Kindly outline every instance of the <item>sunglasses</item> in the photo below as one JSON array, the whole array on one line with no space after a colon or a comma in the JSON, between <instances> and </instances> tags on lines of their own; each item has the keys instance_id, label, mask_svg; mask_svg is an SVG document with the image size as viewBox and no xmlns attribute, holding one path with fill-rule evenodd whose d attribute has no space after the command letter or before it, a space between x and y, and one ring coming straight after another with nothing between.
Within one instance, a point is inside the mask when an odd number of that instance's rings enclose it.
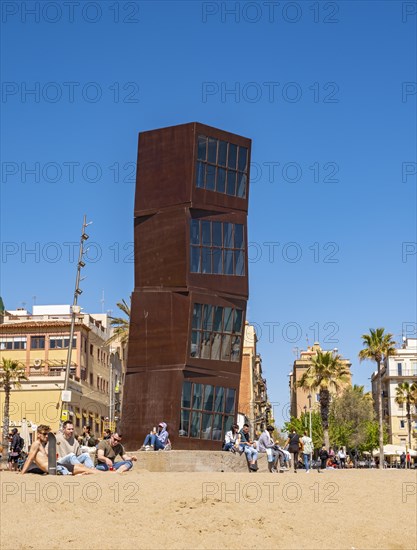
<instances>
[{"instance_id":1,"label":"sunglasses","mask_svg":"<svg viewBox=\"0 0 417 550\"><path fill-rule=\"evenodd\" d=\"M117 438L113 437L114 441L119 442L123 440L121 438Z\"/></svg>"}]
</instances>

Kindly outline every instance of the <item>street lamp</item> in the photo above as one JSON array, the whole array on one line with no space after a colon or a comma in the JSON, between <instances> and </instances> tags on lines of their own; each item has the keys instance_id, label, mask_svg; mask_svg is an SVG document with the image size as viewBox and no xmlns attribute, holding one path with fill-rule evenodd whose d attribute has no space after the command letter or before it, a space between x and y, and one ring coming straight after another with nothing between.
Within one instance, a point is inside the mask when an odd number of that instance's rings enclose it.
<instances>
[{"instance_id":1,"label":"street lamp","mask_svg":"<svg viewBox=\"0 0 417 550\"><path fill-rule=\"evenodd\" d=\"M64 387L61 400L61 414L60 419L63 420L64 402L68 405L71 401L71 396L68 390L71 362L76 317L80 312L80 308L77 304L78 298L83 292L79 287L81 279L81 269L86 266L83 260L84 250L84 243L89 237L85 231L87 226L91 224L92 222L87 223L86 219L86 215L84 215L80 241L79 254L77 265L77 270L73 302L71 310L71 318L70 333L67 357L65 374Z\"/></svg>"}]
</instances>

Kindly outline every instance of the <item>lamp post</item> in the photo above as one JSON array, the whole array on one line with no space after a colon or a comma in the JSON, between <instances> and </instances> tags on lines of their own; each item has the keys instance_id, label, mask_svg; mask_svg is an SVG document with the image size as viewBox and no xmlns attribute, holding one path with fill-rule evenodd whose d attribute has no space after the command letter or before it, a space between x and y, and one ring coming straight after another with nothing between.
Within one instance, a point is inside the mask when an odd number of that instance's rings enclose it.
<instances>
[{"instance_id":1,"label":"lamp post","mask_svg":"<svg viewBox=\"0 0 417 550\"><path fill-rule=\"evenodd\" d=\"M60 421L63 422L64 402L67 407L71 400L71 395L68 389L72 354L74 333L76 316L80 313L81 309L77 304L78 298L82 293L82 291L79 286L81 280L81 269L86 266L83 260L84 252L84 243L89 237L85 231L87 226L93 222L86 223L86 215L84 215L80 241L79 254L77 266L77 270L73 302L71 309L71 318L70 333L67 357L63 392L62 392Z\"/></svg>"}]
</instances>

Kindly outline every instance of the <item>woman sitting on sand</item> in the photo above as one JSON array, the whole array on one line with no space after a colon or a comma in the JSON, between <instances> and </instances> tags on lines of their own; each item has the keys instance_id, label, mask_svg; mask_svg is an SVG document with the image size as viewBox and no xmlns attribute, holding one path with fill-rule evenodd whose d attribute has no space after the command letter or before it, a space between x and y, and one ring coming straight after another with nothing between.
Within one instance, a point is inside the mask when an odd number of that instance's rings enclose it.
<instances>
[{"instance_id":1,"label":"woman sitting on sand","mask_svg":"<svg viewBox=\"0 0 417 550\"><path fill-rule=\"evenodd\" d=\"M166 429L167 425L165 422L161 422L158 426L158 431L155 427L146 437L141 450L149 451L158 450L163 450L166 446L169 440L169 434Z\"/></svg>"}]
</instances>

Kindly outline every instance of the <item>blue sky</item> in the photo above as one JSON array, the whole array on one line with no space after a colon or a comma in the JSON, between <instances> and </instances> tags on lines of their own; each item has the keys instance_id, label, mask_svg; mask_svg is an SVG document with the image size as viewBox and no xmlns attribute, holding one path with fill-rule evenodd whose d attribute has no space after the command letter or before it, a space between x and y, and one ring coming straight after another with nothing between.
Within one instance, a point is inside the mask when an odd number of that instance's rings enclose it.
<instances>
[{"instance_id":1,"label":"blue sky","mask_svg":"<svg viewBox=\"0 0 417 550\"><path fill-rule=\"evenodd\" d=\"M362 334L372 327L383 326L399 340L403 333L416 336L416 2L376 2L82 2L66 5L56 2L2 2L1 47L2 77L1 184L1 294L8 309L36 304L71 303L75 274L71 243L77 243L84 212L92 222L89 253L80 305L88 312L100 312L104 290L104 310L115 310L115 301L128 297L134 286L132 261L134 178L138 132L197 120L253 139L249 218L250 296L247 318L257 326L264 371L279 424L287 413L289 372L296 350L318 339L327 350L335 347L353 362L354 383L368 385L373 366L357 360Z\"/></svg>"}]
</instances>

